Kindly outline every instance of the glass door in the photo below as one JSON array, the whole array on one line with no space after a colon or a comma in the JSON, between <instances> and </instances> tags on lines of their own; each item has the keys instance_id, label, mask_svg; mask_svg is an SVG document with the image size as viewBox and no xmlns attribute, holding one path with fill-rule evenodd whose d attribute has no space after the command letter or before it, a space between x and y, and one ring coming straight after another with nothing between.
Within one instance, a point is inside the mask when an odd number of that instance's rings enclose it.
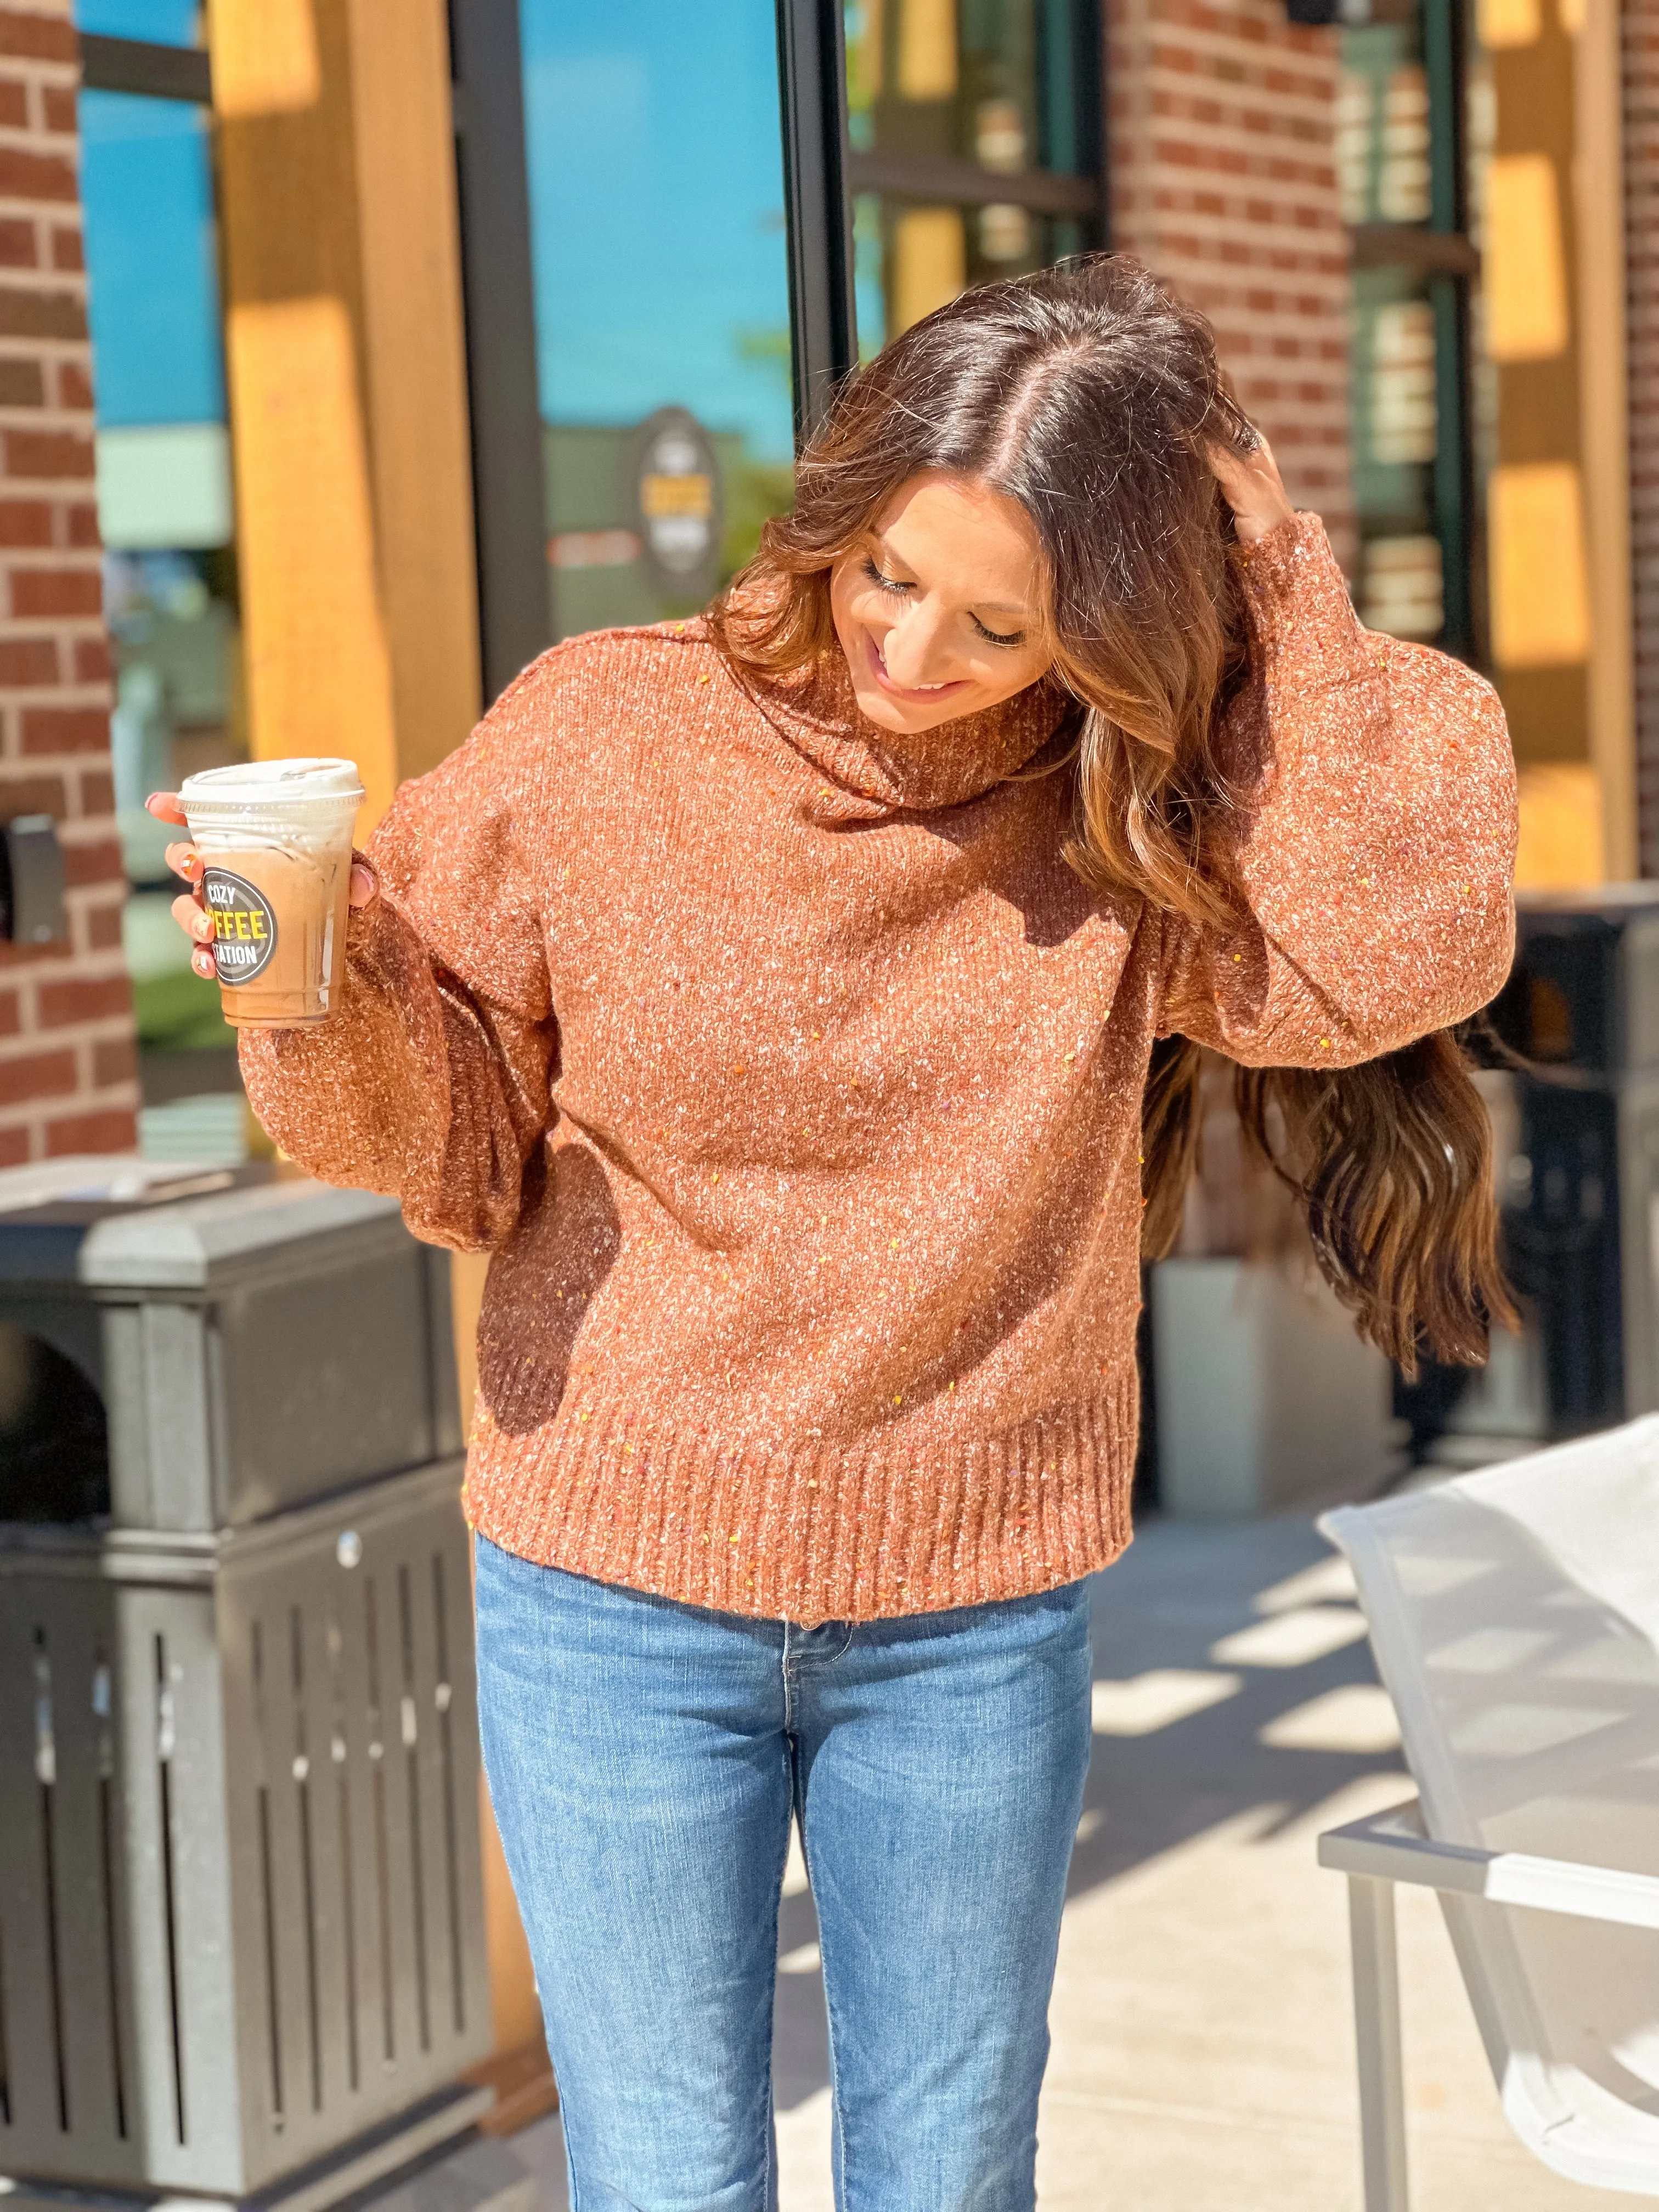
<instances>
[{"instance_id":1,"label":"glass door","mask_svg":"<svg viewBox=\"0 0 1659 2212\"><path fill-rule=\"evenodd\" d=\"M489 265L509 225L477 221L477 170L499 155L467 143L473 130L521 122L525 231L518 274L528 283L533 352L534 460L539 493L542 642L607 625L649 622L697 611L754 550L762 521L791 500L793 431L790 301L777 42L774 11L747 0L617 0L599 9L585 0L514 0L514 21L501 25L500 8L458 11L458 61L490 59L477 33L493 11L497 45L517 44L516 116L504 116L505 71L463 102L462 182L473 359L500 335L471 311L471 295L491 285ZM481 467L481 502L493 488Z\"/></svg>"},{"instance_id":2,"label":"glass door","mask_svg":"<svg viewBox=\"0 0 1659 2212\"><path fill-rule=\"evenodd\" d=\"M1098 241L1103 233L1098 27L1089 0L452 0L452 21L486 680L492 695L549 641L597 627L678 617L700 608L753 552L763 520L790 504L794 446L853 361L970 282L1036 267Z\"/></svg>"}]
</instances>

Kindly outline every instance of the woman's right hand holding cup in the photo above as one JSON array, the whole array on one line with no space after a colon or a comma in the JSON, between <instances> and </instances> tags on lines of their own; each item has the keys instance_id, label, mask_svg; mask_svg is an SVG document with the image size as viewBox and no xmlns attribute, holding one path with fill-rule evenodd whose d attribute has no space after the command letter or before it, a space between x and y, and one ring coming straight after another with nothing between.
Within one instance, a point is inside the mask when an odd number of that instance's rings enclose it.
<instances>
[{"instance_id":1,"label":"woman's right hand holding cup","mask_svg":"<svg viewBox=\"0 0 1659 2212\"><path fill-rule=\"evenodd\" d=\"M208 981L218 974L214 952L215 923L206 908L202 887L205 865L191 842L170 842L164 854L167 867L191 887L174 899L170 908L174 919L192 941L191 964L195 973ZM349 906L360 908L371 903L379 892L379 880L368 863L353 856L347 896ZM187 820L178 793L155 793L146 801L147 809L157 820L188 830Z\"/></svg>"},{"instance_id":2,"label":"woman's right hand holding cup","mask_svg":"<svg viewBox=\"0 0 1659 2212\"><path fill-rule=\"evenodd\" d=\"M190 964L198 975L210 981L216 975L216 967L212 945L216 927L204 903L201 886L204 864L189 842L170 842L164 854L167 867L192 887L173 901L171 914L193 942ZM187 828L185 817L177 793L155 793L146 800L147 810L159 821Z\"/></svg>"}]
</instances>

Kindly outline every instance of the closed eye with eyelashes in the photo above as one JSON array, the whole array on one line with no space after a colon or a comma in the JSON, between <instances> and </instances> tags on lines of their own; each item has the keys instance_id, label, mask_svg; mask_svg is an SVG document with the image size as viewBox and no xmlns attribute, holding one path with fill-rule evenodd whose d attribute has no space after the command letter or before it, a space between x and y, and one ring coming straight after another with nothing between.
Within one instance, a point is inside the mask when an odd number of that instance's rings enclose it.
<instances>
[{"instance_id":1,"label":"closed eye with eyelashes","mask_svg":"<svg viewBox=\"0 0 1659 2212\"><path fill-rule=\"evenodd\" d=\"M970 611L969 618L980 635L988 642L998 647L1012 649L1024 645L1027 633L1022 629L1005 634L994 631ZM863 564L864 572L867 578L879 588L894 595L902 595L915 588L911 584L889 576L883 572L873 557L866 556Z\"/></svg>"}]
</instances>

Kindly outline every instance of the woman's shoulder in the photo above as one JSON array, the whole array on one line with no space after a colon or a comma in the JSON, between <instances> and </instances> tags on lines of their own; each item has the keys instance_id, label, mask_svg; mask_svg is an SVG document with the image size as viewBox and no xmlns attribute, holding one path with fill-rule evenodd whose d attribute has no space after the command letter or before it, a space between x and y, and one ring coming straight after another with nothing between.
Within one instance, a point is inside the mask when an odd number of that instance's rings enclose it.
<instances>
[{"instance_id":1,"label":"woman's shoulder","mask_svg":"<svg viewBox=\"0 0 1659 2212\"><path fill-rule=\"evenodd\" d=\"M1501 699L1492 684L1477 670L1453 653L1417 641L1401 639L1384 633L1367 632L1397 697L1459 708L1467 714L1503 722Z\"/></svg>"},{"instance_id":2,"label":"woman's shoulder","mask_svg":"<svg viewBox=\"0 0 1659 2212\"><path fill-rule=\"evenodd\" d=\"M561 641L534 659L501 692L454 761L466 755L470 769L505 791L534 786L550 771L566 780L575 773L602 773L617 769L629 756L703 711L723 665L702 617L678 622L591 631Z\"/></svg>"},{"instance_id":3,"label":"woman's shoulder","mask_svg":"<svg viewBox=\"0 0 1659 2212\"><path fill-rule=\"evenodd\" d=\"M445 820L465 819L475 838L519 839L526 823L535 825L535 839L581 834L583 824L639 787L644 763L694 753L661 741L708 711L722 663L702 619L587 632L560 641L530 663L506 686L467 738L430 771L401 787L392 813L399 835L423 838Z\"/></svg>"},{"instance_id":4,"label":"woman's shoulder","mask_svg":"<svg viewBox=\"0 0 1659 2212\"><path fill-rule=\"evenodd\" d=\"M538 716L563 715L623 699L643 685L651 686L659 699L670 699L682 686L688 695L712 675L720 659L703 617L647 625L608 628L575 635L550 647L526 666L501 693L486 717L528 726Z\"/></svg>"}]
</instances>

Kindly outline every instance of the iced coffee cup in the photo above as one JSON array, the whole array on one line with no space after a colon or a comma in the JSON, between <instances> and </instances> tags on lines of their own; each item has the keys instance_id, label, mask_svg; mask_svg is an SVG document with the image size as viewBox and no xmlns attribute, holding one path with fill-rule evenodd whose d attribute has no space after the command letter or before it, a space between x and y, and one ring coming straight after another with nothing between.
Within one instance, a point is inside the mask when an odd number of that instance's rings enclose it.
<instances>
[{"instance_id":1,"label":"iced coffee cup","mask_svg":"<svg viewBox=\"0 0 1659 2212\"><path fill-rule=\"evenodd\" d=\"M192 843L204 862L203 897L215 926L212 946L225 1019L234 1025L284 1027L323 1020L337 1005L343 979L353 826L364 793L355 763L346 760L310 758L259 762L207 771L185 779L179 795Z\"/></svg>"}]
</instances>

